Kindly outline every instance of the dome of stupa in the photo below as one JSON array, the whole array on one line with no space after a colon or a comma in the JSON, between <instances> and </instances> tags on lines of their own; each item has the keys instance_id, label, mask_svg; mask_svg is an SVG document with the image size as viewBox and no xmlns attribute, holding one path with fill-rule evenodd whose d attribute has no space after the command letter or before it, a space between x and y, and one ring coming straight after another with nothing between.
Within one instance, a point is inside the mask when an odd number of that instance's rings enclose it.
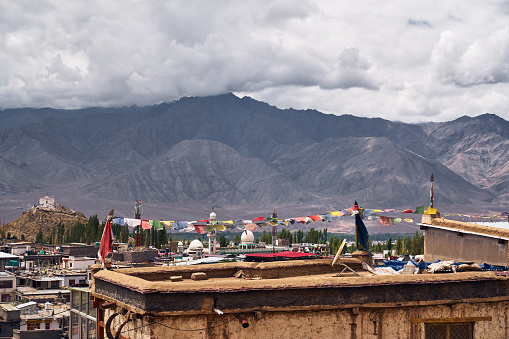
<instances>
[{"instance_id":1,"label":"dome of stupa","mask_svg":"<svg viewBox=\"0 0 509 339\"><path fill-rule=\"evenodd\" d=\"M243 244L249 244L254 242L254 235L251 231L247 230L246 230L242 233L241 238L242 245Z\"/></svg>"},{"instance_id":2,"label":"dome of stupa","mask_svg":"<svg viewBox=\"0 0 509 339\"><path fill-rule=\"evenodd\" d=\"M209 218L209 220L216 220L216 214L215 212L211 212Z\"/></svg>"},{"instance_id":3,"label":"dome of stupa","mask_svg":"<svg viewBox=\"0 0 509 339\"><path fill-rule=\"evenodd\" d=\"M203 250L203 245L201 241L197 239L195 239L190 243L189 248L190 251Z\"/></svg>"}]
</instances>

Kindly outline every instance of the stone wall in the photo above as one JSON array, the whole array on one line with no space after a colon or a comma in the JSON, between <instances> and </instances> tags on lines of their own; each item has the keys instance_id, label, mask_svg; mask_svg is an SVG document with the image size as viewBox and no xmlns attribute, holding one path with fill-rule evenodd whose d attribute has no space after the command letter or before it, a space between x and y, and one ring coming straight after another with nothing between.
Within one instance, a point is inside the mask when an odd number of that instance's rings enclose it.
<instances>
[{"instance_id":1,"label":"stone wall","mask_svg":"<svg viewBox=\"0 0 509 339\"><path fill-rule=\"evenodd\" d=\"M122 329L123 335L128 334L128 338L168 338L172 337L201 338L321 338L381 339L406 338L424 339L426 331L430 331L429 324L442 320L442 326L449 326L453 324L471 324L474 338L509 338L509 327L505 325L509 320L509 301L502 302L456 303L441 305L398 307L367 307L331 310L287 311L283 309L278 312L263 312L262 306L258 312L245 313L249 326L245 328L241 326L236 314L207 314L184 316L172 316L149 318L145 317L131 321ZM125 320L123 316L117 316L112 326L113 332ZM115 310L106 310L105 320L115 312Z\"/></svg>"}]
</instances>

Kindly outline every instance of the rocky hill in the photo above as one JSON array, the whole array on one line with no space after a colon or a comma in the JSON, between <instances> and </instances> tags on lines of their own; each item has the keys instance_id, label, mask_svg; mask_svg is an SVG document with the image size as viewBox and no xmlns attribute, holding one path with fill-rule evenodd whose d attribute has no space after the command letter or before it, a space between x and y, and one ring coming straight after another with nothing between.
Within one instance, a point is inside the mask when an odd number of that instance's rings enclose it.
<instances>
[{"instance_id":1,"label":"rocky hill","mask_svg":"<svg viewBox=\"0 0 509 339\"><path fill-rule=\"evenodd\" d=\"M20 217L4 226L4 231L6 234L9 232L20 240L24 234L24 239L28 241L35 241L35 239L37 234L41 229L44 236L49 236L57 227L61 222L67 231L74 223L78 221L85 223L89 220L82 213L78 212L61 205L55 204L53 208L46 208L39 206L32 207L31 209L23 213Z\"/></svg>"}]
</instances>

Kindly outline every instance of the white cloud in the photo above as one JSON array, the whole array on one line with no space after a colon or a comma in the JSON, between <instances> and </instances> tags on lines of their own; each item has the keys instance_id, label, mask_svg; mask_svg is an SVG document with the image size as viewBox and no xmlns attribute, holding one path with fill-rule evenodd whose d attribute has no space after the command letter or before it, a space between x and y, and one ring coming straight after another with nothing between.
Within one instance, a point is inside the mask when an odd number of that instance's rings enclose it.
<instances>
[{"instance_id":1,"label":"white cloud","mask_svg":"<svg viewBox=\"0 0 509 339\"><path fill-rule=\"evenodd\" d=\"M509 31L507 3L503 1L472 2L436 1L419 3L400 0L388 3L376 1L340 2L299 0L221 1L83 1L63 2L52 0L31 2L0 1L0 108L29 106L71 108L102 105L144 105L176 99L182 96L211 95L229 91L262 100L279 107L314 108L328 113L373 116L405 121L448 120L463 115L475 115L490 111L509 120Z\"/></svg>"},{"instance_id":2,"label":"white cloud","mask_svg":"<svg viewBox=\"0 0 509 339\"><path fill-rule=\"evenodd\" d=\"M438 80L446 83L451 82L459 86L468 86L484 84L491 84L501 82L509 82L509 26L495 31L490 34L472 42L464 41L459 34L448 31L443 33L437 45L432 52L432 63Z\"/></svg>"}]
</instances>

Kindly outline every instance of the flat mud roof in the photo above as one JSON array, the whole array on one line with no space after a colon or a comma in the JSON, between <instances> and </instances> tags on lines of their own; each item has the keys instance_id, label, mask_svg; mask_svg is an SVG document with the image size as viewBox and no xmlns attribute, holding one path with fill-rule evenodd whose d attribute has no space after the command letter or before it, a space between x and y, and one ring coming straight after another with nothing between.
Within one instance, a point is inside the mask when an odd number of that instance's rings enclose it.
<instances>
[{"instance_id":1,"label":"flat mud roof","mask_svg":"<svg viewBox=\"0 0 509 339\"><path fill-rule=\"evenodd\" d=\"M116 302L139 313L169 314L196 313L211 313L213 304L224 311L236 312L243 310L322 307L326 308L351 307L361 304L377 305L381 307L411 303L436 302L440 300L465 300L469 298L494 298L507 297L509 293L509 277L498 276L493 272L470 272L443 274L401 274L389 276L374 275L361 269L357 258L341 261L356 271L358 276L347 270L338 277L344 266L330 267L330 260L307 260L261 263L227 263L193 266L165 266L146 268L134 268L111 270L102 270L94 274L92 294L102 299ZM198 272L207 273L208 280L192 280L191 275ZM182 276L182 281L170 281L172 276Z\"/></svg>"}]
</instances>

